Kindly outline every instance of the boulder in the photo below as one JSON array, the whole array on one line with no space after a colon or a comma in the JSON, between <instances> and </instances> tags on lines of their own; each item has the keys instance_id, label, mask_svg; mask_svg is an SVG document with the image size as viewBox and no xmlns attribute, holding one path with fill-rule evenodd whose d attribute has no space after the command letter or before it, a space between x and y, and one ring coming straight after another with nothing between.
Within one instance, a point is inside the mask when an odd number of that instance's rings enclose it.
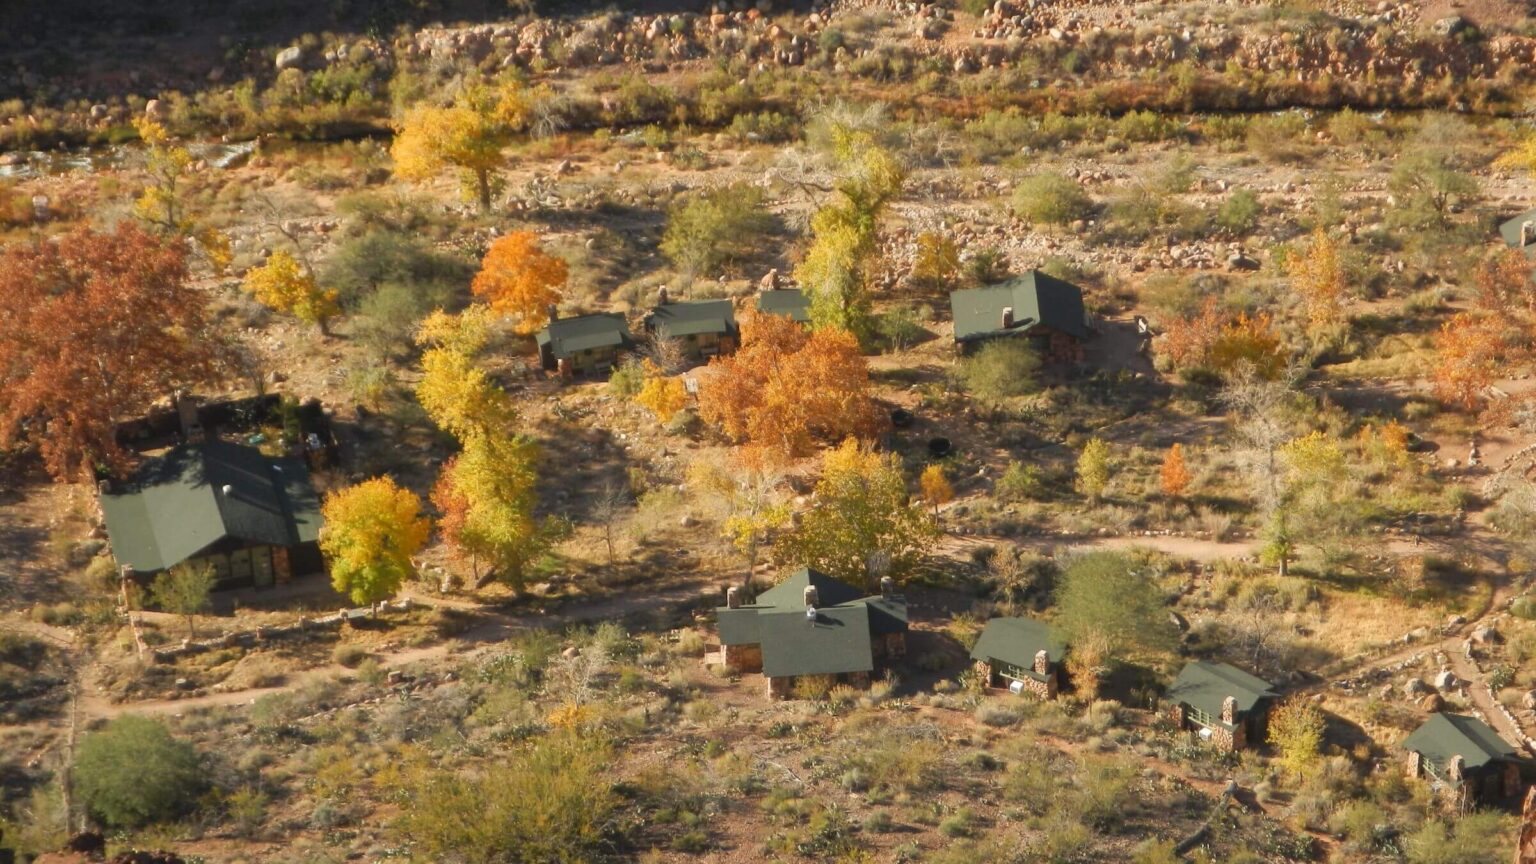
<instances>
[{"instance_id":1,"label":"boulder","mask_svg":"<svg viewBox=\"0 0 1536 864\"><path fill-rule=\"evenodd\" d=\"M277 54L274 62L275 68L279 71L300 67L304 59L304 53L302 48L298 46L292 46L282 50Z\"/></svg>"},{"instance_id":2,"label":"boulder","mask_svg":"<svg viewBox=\"0 0 1536 864\"><path fill-rule=\"evenodd\" d=\"M1433 682L1436 689L1441 691L1452 690L1459 688L1462 682L1451 670L1443 670L1435 675Z\"/></svg>"},{"instance_id":3,"label":"boulder","mask_svg":"<svg viewBox=\"0 0 1536 864\"><path fill-rule=\"evenodd\" d=\"M1417 696L1426 693L1428 689L1424 682L1420 679L1415 677L1407 680L1403 685L1403 690L1406 695L1410 696Z\"/></svg>"},{"instance_id":4,"label":"boulder","mask_svg":"<svg viewBox=\"0 0 1536 864\"><path fill-rule=\"evenodd\" d=\"M1482 626L1473 630L1469 639L1474 643L1484 645L1497 643L1500 639L1498 631L1490 626Z\"/></svg>"}]
</instances>

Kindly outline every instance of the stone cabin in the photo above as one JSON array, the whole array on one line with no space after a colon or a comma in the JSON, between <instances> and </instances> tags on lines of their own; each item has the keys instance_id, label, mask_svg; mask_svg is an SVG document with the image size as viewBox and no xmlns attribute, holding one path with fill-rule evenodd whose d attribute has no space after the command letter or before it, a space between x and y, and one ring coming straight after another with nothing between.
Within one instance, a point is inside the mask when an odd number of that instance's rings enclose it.
<instances>
[{"instance_id":1,"label":"stone cabin","mask_svg":"<svg viewBox=\"0 0 1536 864\"><path fill-rule=\"evenodd\" d=\"M997 285L955 291L950 294L956 344L961 353L969 353L991 339L1021 337L1030 340L1047 362L1066 364L1081 363L1084 358L1083 343L1090 335L1090 324L1079 287L1036 270Z\"/></svg>"},{"instance_id":2,"label":"stone cabin","mask_svg":"<svg viewBox=\"0 0 1536 864\"><path fill-rule=\"evenodd\" d=\"M1057 696L1061 682L1060 668L1067 649L1046 623L1022 617L998 617L988 621L970 655L978 672L984 675L988 686L1008 689L1016 693L1029 692L1043 699L1053 699Z\"/></svg>"},{"instance_id":3,"label":"stone cabin","mask_svg":"<svg viewBox=\"0 0 1536 864\"><path fill-rule=\"evenodd\" d=\"M542 368L568 378L580 375L605 374L616 365L621 353L633 347L634 343L624 317L616 313L602 313L560 318L556 309L551 307L549 324L535 335Z\"/></svg>"},{"instance_id":4,"label":"stone cabin","mask_svg":"<svg viewBox=\"0 0 1536 864\"><path fill-rule=\"evenodd\" d=\"M763 673L770 697L778 699L792 698L797 680L811 675L860 688L868 687L874 674L905 656L908 623L906 599L895 593L892 580L883 578L879 595L865 595L863 591L818 571L802 568L749 604L743 602L742 588L728 588L725 606L717 610L722 663L731 673Z\"/></svg>"},{"instance_id":5,"label":"stone cabin","mask_svg":"<svg viewBox=\"0 0 1536 864\"><path fill-rule=\"evenodd\" d=\"M1177 728L1194 730L1200 737L1225 750L1234 751L1262 743L1266 740L1268 714L1278 696L1269 683L1228 664L1195 660L1185 666L1167 693L1167 700L1170 704L1170 718Z\"/></svg>"},{"instance_id":6,"label":"stone cabin","mask_svg":"<svg viewBox=\"0 0 1536 864\"><path fill-rule=\"evenodd\" d=\"M250 446L215 440L177 446L162 456L147 460L129 480L121 484L103 483L98 499L114 557L126 576L145 583L161 572L183 563L212 565L216 575L216 590L273 587L300 576L325 572L317 541L321 525L320 502L303 459L273 459Z\"/></svg>"},{"instance_id":7,"label":"stone cabin","mask_svg":"<svg viewBox=\"0 0 1536 864\"><path fill-rule=\"evenodd\" d=\"M1501 237L1508 248L1521 250L1529 257L1536 257L1536 210L1532 210L1516 216L1500 225L1499 229Z\"/></svg>"},{"instance_id":8,"label":"stone cabin","mask_svg":"<svg viewBox=\"0 0 1536 864\"><path fill-rule=\"evenodd\" d=\"M1436 791L1449 795L1458 806L1478 803L1493 803L1519 795L1522 787L1521 767L1524 762L1515 748L1504 740L1488 724L1472 716L1443 712L1434 714L1404 740L1402 746L1408 755L1408 772L1410 776L1428 780Z\"/></svg>"},{"instance_id":9,"label":"stone cabin","mask_svg":"<svg viewBox=\"0 0 1536 864\"><path fill-rule=\"evenodd\" d=\"M758 313L785 316L797 323L805 325L811 322L808 298L798 289L772 289L761 291L758 295L756 307Z\"/></svg>"},{"instance_id":10,"label":"stone cabin","mask_svg":"<svg viewBox=\"0 0 1536 864\"><path fill-rule=\"evenodd\" d=\"M711 357L730 353L736 349L739 333L732 303L727 299L672 302L664 287L659 294L657 304L644 320L644 329L653 337L677 342L684 357L695 362L701 362Z\"/></svg>"}]
</instances>

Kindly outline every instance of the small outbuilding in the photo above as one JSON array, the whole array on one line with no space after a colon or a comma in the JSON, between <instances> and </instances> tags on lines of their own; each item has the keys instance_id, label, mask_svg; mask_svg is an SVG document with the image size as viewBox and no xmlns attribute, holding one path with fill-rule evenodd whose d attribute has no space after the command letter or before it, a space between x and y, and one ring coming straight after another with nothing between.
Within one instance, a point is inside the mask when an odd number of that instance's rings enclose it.
<instances>
[{"instance_id":1,"label":"small outbuilding","mask_svg":"<svg viewBox=\"0 0 1536 864\"><path fill-rule=\"evenodd\" d=\"M1408 774L1429 780L1436 789L1452 796L1461 804L1498 801L1519 795L1521 788L1521 759L1516 749L1485 722L1473 716L1442 712L1434 714L1402 742L1402 747L1408 754Z\"/></svg>"},{"instance_id":2,"label":"small outbuilding","mask_svg":"<svg viewBox=\"0 0 1536 864\"><path fill-rule=\"evenodd\" d=\"M1524 251L1529 256L1536 256L1536 210L1530 210L1500 224L1499 232L1507 247Z\"/></svg>"},{"instance_id":3,"label":"small outbuilding","mask_svg":"<svg viewBox=\"0 0 1536 864\"><path fill-rule=\"evenodd\" d=\"M726 606L716 610L721 647L720 661L733 673L762 672L771 698L790 698L801 678L818 677L828 682L868 688L874 674L905 656L908 625L906 599L895 592L891 579L882 580L881 593L873 595L818 571L802 568L749 604L742 602L740 587L727 590Z\"/></svg>"},{"instance_id":4,"label":"small outbuilding","mask_svg":"<svg viewBox=\"0 0 1536 864\"><path fill-rule=\"evenodd\" d=\"M799 324L809 324L811 319L809 301L800 289L772 289L759 292L756 306L758 313L785 316Z\"/></svg>"},{"instance_id":5,"label":"small outbuilding","mask_svg":"<svg viewBox=\"0 0 1536 864\"><path fill-rule=\"evenodd\" d=\"M1005 687L1014 692L1030 692L1044 699L1055 699L1060 686L1060 668L1067 647L1044 622L1022 617L999 617L989 620L970 655L978 672L982 674L990 687Z\"/></svg>"},{"instance_id":6,"label":"small outbuilding","mask_svg":"<svg viewBox=\"0 0 1536 864\"><path fill-rule=\"evenodd\" d=\"M950 294L956 345L963 352L969 352L989 340L1016 337L1027 338L1039 348L1042 357L1052 362L1077 363L1083 360L1083 342L1091 333L1080 287L1032 269L1026 274L997 285L955 291Z\"/></svg>"},{"instance_id":7,"label":"small outbuilding","mask_svg":"<svg viewBox=\"0 0 1536 864\"><path fill-rule=\"evenodd\" d=\"M126 484L103 484L99 500L113 556L128 576L146 580L181 563L208 564L215 569L217 590L266 587L286 583L299 576L323 572L324 566L317 542L321 525L320 502L303 459L274 459L249 446L218 440L178 446L164 455L146 461Z\"/></svg>"},{"instance_id":8,"label":"small outbuilding","mask_svg":"<svg viewBox=\"0 0 1536 864\"><path fill-rule=\"evenodd\" d=\"M684 356L695 361L735 351L739 336L732 303L727 299L672 302L663 288L656 307L644 318L644 329L655 338L674 341L679 345Z\"/></svg>"},{"instance_id":9,"label":"small outbuilding","mask_svg":"<svg viewBox=\"0 0 1536 864\"><path fill-rule=\"evenodd\" d=\"M1278 696L1270 683L1228 664L1195 660L1185 666L1167 693L1167 700L1170 704L1170 718L1178 728L1194 730L1202 738L1225 750L1239 750L1266 740L1268 715Z\"/></svg>"},{"instance_id":10,"label":"small outbuilding","mask_svg":"<svg viewBox=\"0 0 1536 864\"><path fill-rule=\"evenodd\" d=\"M548 371L557 371L564 377L606 373L616 364L621 353L633 347L633 341L624 317L616 313L601 313L561 318L551 309L550 323L536 334L541 366Z\"/></svg>"}]
</instances>

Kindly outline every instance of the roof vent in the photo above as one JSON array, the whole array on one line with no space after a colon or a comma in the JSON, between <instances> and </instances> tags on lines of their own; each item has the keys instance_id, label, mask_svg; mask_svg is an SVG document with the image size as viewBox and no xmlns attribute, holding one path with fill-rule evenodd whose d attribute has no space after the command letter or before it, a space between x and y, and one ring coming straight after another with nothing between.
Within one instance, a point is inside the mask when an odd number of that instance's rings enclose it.
<instances>
[{"instance_id":1,"label":"roof vent","mask_svg":"<svg viewBox=\"0 0 1536 864\"><path fill-rule=\"evenodd\" d=\"M806 609L806 617L807 621L813 623L817 620L818 614L816 608L812 606L808 606Z\"/></svg>"},{"instance_id":2,"label":"roof vent","mask_svg":"<svg viewBox=\"0 0 1536 864\"><path fill-rule=\"evenodd\" d=\"M226 497L232 495L233 491L234 491L232 485L226 484L222 486L221 491Z\"/></svg>"}]
</instances>

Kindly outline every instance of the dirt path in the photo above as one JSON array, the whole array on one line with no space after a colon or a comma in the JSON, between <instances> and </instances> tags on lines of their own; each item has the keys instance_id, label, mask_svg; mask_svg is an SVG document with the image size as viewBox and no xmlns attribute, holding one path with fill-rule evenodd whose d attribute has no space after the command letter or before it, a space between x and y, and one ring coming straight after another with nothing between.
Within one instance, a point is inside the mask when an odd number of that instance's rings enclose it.
<instances>
[{"instance_id":1,"label":"dirt path","mask_svg":"<svg viewBox=\"0 0 1536 864\"><path fill-rule=\"evenodd\" d=\"M594 622L623 619L673 609L699 597L712 583L702 579L676 584L648 594L632 594L569 604L545 613L504 614L495 607L459 602L445 603L459 609L473 610L489 618L442 644L383 653L374 656L382 668L395 669L467 654L480 647L506 640L517 632L541 628L558 628ZM200 708L248 705L264 696L298 689L311 682L349 674L353 671L338 664L326 664L294 673L280 686L203 694L179 699L164 699L113 703L98 691L83 692L78 709L82 721L133 713L176 714Z\"/></svg>"}]
</instances>

